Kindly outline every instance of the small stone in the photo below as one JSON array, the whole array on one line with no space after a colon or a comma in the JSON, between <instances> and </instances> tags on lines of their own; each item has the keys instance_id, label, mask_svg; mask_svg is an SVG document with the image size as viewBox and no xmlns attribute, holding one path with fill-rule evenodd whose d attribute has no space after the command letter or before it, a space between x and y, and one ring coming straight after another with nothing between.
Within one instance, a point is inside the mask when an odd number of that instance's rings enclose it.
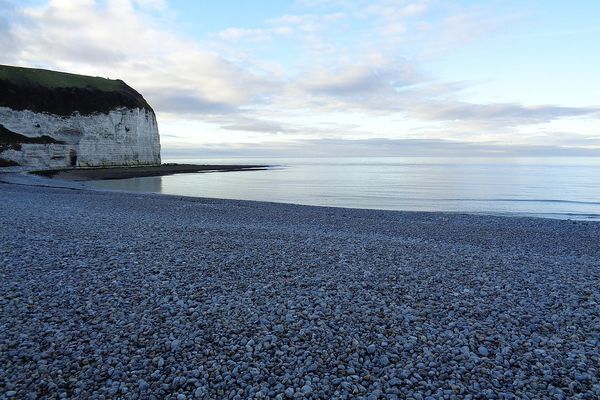
<instances>
[{"instance_id":1,"label":"small stone","mask_svg":"<svg viewBox=\"0 0 600 400\"><path fill-rule=\"evenodd\" d=\"M375 352L376 348L377 347L373 344L372 344L367 347L367 351L369 354L373 354Z\"/></svg>"},{"instance_id":2,"label":"small stone","mask_svg":"<svg viewBox=\"0 0 600 400\"><path fill-rule=\"evenodd\" d=\"M479 346L478 349L479 354L483 357L488 357L489 353L488 349L485 346L481 345L483 346Z\"/></svg>"},{"instance_id":3,"label":"small stone","mask_svg":"<svg viewBox=\"0 0 600 400\"><path fill-rule=\"evenodd\" d=\"M585 373L575 373L575 380L582 383L587 382L591 382L592 379L590 375Z\"/></svg>"},{"instance_id":4,"label":"small stone","mask_svg":"<svg viewBox=\"0 0 600 400\"><path fill-rule=\"evenodd\" d=\"M285 391L285 395L289 398L293 398L294 394L294 389L292 387L288 387Z\"/></svg>"},{"instance_id":5,"label":"small stone","mask_svg":"<svg viewBox=\"0 0 600 400\"><path fill-rule=\"evenodd\" d=\"M306 384L302 387L302 393L306 395L312 393L312 387L310 385Z\"/></svg>"},{"instance_id":6,"label":"small stone","mask_svg":"<svg viewBox=\"0 0 600 400\"><path fill-rule=\"evenodd\" d=\"M195 389L194 393L194 397L197 398L202 398L204 396L205 392L204 388L203 387L199 387Z\"/></svg>"},{"instance_id":7,"label":"small stone","mask_svg":"<svg viewBox=\"0 0 600 400\"><path fill-rule=\"evenodd\" d=\"M139 388L141 391L145 391L149 389L149 385L145 380L141 379L138 383Z\"/></svg>"}]
</instances>

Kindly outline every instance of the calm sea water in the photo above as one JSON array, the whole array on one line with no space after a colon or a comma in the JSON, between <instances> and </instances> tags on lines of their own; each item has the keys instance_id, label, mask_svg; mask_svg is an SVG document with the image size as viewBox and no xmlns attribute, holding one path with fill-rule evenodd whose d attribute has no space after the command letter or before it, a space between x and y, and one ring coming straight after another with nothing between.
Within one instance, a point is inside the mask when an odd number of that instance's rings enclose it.
<instances>
[{"instance_id":1,"label":"calm sea water","mask_svg":"<svg viewBox=\"0 0 600 400\"><path fill-rule=\"evenodd\" d=\"M237 158L223 159L163 160L169 162L208 164L267 164L277 166L271 170L216 173L183 174L167 176L92 182L95 187L121 190L151 192L200 197L253 200L342 207L421 211L438 211L522 215L558 218L600 220L600 158L461 158L387 157L383 158L348 158L244 159Z\"/></svg>"}]
</instances>

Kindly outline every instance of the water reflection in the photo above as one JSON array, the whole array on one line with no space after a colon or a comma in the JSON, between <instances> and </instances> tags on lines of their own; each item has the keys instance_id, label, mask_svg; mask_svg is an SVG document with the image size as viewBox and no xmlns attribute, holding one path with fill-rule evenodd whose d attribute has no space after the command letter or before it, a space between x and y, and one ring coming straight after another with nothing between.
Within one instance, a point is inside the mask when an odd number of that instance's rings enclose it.
<instances>
[{"instance_id":1,"label":"water reflection","mask_svg":"<svg viewBox=\"0 0 600 400\"><path fill-rule=\"evenodd\" d=\"M153 177L148 177L128 179L107 180L90 182L90 186L103 189L126 191L162 193L163 191L162 177Z\"/></svg>"}]
</instances>

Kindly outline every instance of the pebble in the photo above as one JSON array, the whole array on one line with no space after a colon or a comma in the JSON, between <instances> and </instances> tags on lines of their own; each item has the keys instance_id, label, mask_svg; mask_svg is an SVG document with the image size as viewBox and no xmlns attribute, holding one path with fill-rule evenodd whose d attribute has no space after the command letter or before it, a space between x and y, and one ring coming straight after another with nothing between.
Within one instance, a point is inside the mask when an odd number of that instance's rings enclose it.
<instances>
[{"instance_id":1,"label":"pebble","mask_svg":"<svg viewBox=\"0 0 600 400\"><path fill-rule=\"evenodd\" d=\"M309 385L307 384L303 386L301 390L304 395L307 395L312 393L312 387Z\"/></svg>"},{"instance_id":2,"label":"pebble","mask_svg":"<svg viewBox=\"0 0 600 400\"><path fill-rule=\"evenodd\" d=\"M343 399L562 398L597 399L600 393L598 361L598 329L600 230L596 222L569 223L561 220L457 214L415 213L340 209L139 194L95 192L0 184L0 349L1 398L113 398L228 399L339 398Z\"/></svg>"},{"instance_id":3,"label":"pebble","mask_svg":"<svg viewBox=\"0 0 600 400\"><path fill-rule=\"evenodd\" d=\"M484 346L479 346L478 349L479 354L483 357L488 357L489 354L489 350Z\"/></svg>"}]
</instances>

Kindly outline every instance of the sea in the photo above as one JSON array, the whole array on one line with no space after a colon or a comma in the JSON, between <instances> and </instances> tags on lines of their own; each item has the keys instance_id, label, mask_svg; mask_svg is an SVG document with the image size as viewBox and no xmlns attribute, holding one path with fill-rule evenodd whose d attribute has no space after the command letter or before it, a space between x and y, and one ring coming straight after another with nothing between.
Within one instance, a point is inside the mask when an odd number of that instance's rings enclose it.
<instances>
[{"instance_id":1,"label":"sea","mask_svg":"<svg viewBox=\"0 0 600 400\"><path fill-rule=\"evenodd\" d=\"M520 158L498 157L483 158L453 157L442 158L422 157L377 157L353 158L338 157L334 158L235 158L167 159L162 162L202 164L260 164L272 166L267 170L180 174L163 176L89 182L92 186L107 189L148 192L197 197L250 200L323 206L410 211L433 211L520 216L600 221L600 158L578 157L536 157Z\"/></svg>"}]
</instances>

